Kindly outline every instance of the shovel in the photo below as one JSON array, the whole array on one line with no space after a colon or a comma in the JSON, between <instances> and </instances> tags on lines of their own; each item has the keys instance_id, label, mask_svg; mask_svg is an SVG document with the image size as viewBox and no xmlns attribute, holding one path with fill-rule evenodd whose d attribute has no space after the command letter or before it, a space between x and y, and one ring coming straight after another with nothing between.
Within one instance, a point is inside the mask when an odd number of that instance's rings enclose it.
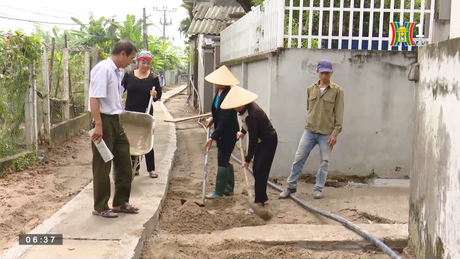
<instances>
[{"instance_id":1,"label":"shovel","mask_svg":"<svg viewBox=\"0 0 460 259\"><path fill-rule=\"evenodd\" d=\"M202 200L201 202L202 206L205 206L205 194L206 188L207 174L208 156L209 151L209 147L206 147L205 161L204 168L204 177L203 181L202 196ZM207 133L207 138L205 139L209 139L210 137L210 127L209 127L206 129Z\"/></svg>"},{"instance_id":2,"label":"shovel","mask_svg":"<svg viewBox=\"0 0 460 259\"><path fill-rule=\"evenodd\" d=\"M273 216L270 212L265 209L261 204L256 203L252 202L255 200L254 199L252 192L251 193L250 188L248 178L248 173L246 169L247 168L243 168L244 172L247 190L248 196L249 197L248 204L250 208L254 211L254 213L265 221L266 221L270 220ZM245 162L244 161L243 144L242 139L239 139L240 143L241 161Z\"/></svg>"},{"instance_id":3,"label":"shovel","mask_svg":"<svg viewBox=\"0 0 460 259\"><path fill-rule=\"evenodd\" d=\"M201 202L194 201L194 203L201 207L204 207L205 205L205 197L207 178L207 171L208 159L209 147L206 147L205 161L204 168L204 175L202 193L202 197ZM206 128L207 138L205 139L209 139L210 135L210 127ZM183 204L188 201L184 199L181 200L181 205L183 205Z\"/></svg>"}]
</instances>

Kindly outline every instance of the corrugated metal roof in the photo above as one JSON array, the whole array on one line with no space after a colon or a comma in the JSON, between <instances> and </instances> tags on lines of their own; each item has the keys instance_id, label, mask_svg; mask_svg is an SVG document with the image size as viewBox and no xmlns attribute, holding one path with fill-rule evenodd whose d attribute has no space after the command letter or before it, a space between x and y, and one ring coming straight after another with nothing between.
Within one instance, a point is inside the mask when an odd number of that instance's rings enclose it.
<instances>
[{"instance_id":1,"label":"corrugated metal roof","mask_svg":"<svg viewBox=\"0 0 460 259\"><path fill-rule=\"evenodd\" d=\"M193 9L193 19L190 25L188 32L189 34L193 35L201 33L208 35L219 35L222 30L226 28L227 23L229 23L233 20L228 16L231 14L240 13L244 13L244 9L239 6L216 6L200 5Z\"/></svg>"}]
</instances>

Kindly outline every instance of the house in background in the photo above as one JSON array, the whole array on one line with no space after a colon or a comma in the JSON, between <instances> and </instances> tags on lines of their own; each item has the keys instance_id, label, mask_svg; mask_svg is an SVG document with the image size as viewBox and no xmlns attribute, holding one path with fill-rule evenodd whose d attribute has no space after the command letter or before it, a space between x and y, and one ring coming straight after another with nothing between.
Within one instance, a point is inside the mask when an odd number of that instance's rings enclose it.
<instances>
[{"instance_id":1,"label":"house in background","mask_svg":"<svg viewBox=\"0 0 460 259\"><path fill-rule=\"evenodd\" d=\"M194 107L199 109L203 112L209 112L211 108L211 104L214 94L214 88L212 84L204 81L204 77L218 67L220 62L220 32L233 23L245 15L244 10L236 0L184 0L184 3L192 7L191 18L191 23L188 31L190 48L193 52L193 57L189 65L188 73L190 77L188 81L188 87L189 101ZM197 97L196 90L199 94Z\"/></svg>"}]
</instances>

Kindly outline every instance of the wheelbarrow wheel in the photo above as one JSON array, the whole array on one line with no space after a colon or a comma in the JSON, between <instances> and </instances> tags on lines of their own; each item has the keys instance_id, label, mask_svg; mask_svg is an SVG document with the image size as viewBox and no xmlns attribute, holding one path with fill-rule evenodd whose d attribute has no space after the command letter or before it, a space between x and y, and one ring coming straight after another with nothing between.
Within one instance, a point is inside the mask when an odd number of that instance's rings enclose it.
<instances>
[{"instance_id":1,"label":"wheelbarrow wheel","mask_svg":"<svg viewBox=\"0 0 460 259\"><path fill-rule=\"evenodd\" d=\"M139 162L139 158L138 155L134 161L134 163L132 163L132 181L133 181L136 175L137 167L139 163L138 160Z\"/></svg>"},{"instance_id":2,"label":"wheelbarrow wheel","mask_svg":"<svg viewBox=\"0 0 460 259\"><path fill-rule=\"evenodd\" d=\"M133 181L136 175L138 165L139 167L142 160L143 156L136 156L136 160L135 158L133 165L132 163L132 181Z\"/></svg>"}]
</instances>

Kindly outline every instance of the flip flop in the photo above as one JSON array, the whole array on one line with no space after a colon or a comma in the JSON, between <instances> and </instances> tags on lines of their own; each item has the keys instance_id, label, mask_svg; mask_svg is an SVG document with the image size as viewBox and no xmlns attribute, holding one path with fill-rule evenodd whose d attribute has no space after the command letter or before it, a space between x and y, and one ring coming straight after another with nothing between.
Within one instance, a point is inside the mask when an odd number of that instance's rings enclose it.
<instances>
[{"instance_id":1,"label":"flip flop","mask_svg":"<svg viewBox=\"0 0 460 259\"><path fill-rule=\"evenodd\" d=\"M97 211L93 211L92 214L94 215L103 217L108 218L116 218L119 216L116 214L114 215L110 213L113 213L113 210L107 209L109 210L100 211L102 212Z\"/></svg>"},{"instance_id":2,"label":"flip flop","mask_svg":"<svg viewBox=\"0 0 460 259\"><path fill-rule=\"evenodd\" d=\"M112 211L118 213L137 213L139 210L139 208L136 209L135 206L127 203L126 203L119 208L117 210L116 208L112 208Z\"/></svg>"},{"instance_id":3,"label":"flip flop","mask_svg":"<svg viewBox=\"0 0 460 259\"><path fill-rule=\"evenodd\" d=\"M245 213L245 215L250 215L254 214L254 212L252 208L249 208Z\"/></svg>"}]
</instances>

